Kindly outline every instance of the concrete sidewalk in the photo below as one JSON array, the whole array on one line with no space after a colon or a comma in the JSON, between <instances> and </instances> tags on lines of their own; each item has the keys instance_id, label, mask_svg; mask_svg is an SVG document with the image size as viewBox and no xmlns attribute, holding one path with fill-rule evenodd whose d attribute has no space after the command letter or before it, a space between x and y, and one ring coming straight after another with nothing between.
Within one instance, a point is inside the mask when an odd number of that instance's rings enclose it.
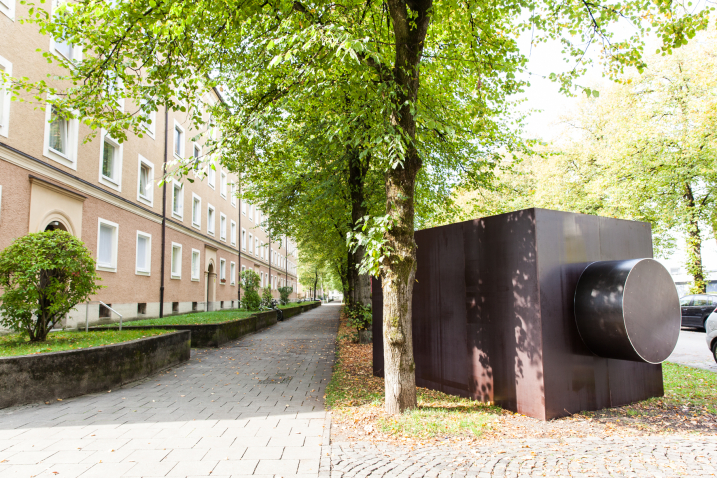
<instances>
[{"instance_id":1,"label":"concrete sidewalk","mask_svg":"<svg viewBox=\"0 0 717 478\"><path fill-rule=\"evenodd\" d=\"M251 475L318 477L326 414L322 398L331 374L340 306L325 305L218 349L193 350L191 361L144 381L120 389L58 402L0 410L0 474L2 478L44 476L61 478L82 477L188 477L201 476L222 477Z\"/></svg>"}]
</instances>

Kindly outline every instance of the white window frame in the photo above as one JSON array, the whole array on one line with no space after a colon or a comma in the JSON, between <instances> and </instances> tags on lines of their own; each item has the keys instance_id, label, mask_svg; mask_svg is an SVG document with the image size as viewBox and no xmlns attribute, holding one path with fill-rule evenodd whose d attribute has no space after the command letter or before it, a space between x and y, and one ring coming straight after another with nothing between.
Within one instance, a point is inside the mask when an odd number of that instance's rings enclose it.
<instances>
[{"instance_id":1,"label":"white window frame","mask_svg":"<svg viewBox=\"0 0 717 478\"><path fill-rule=\"evenodd\" d=\"M10 20L15 21L15 6L16 0L2 0L0 3L0 13L6 15ZM4 4L7 3L7 5Z\"/></svg>"},{"instance_id":2,"label":"white window frame","mask_svg":"<svg viewBox=\"0 0 717 478\"><path fill-rule=\"evenodd\" d=\"M150 137L154 140L156 133L156 120L157 114L156 116L157 111L152 111L147 115L144 114L144 110L143 112L141 108L139 114L145 117L145 118L151 122L143 121L142 126ZM142 107L148 100L142 100Z\"/></svg>"},{"instance_id":3,"label":"white window frame","mask_svg":"<svg viewBox=\"0 0 717 478\"><path fill-rule=\"evenodd\" d=\"M171 279L181 279L182 259L182 245L174 242L172 242L170 251L170 269L171 273L170 275ZM175 270L174 265L175 267L174 260L174 253L175 249L179 249L179 255L178 270Z\"/></svg>"},{"instance_id":4,"label":"white window frame","mask_svg":"<svg viewBox=\"0 0 717 478\"><path fill-rule=\"evenodd\" d=\"M231 219L230 224L230 243L232 246L236 246L236 242L237 238L236 239L237 226L235 221Z\"/></svg>"},{"instance_id":5,"label":"white window frame","mask_svg":"<svg viewBox=\"0 0 717 478\"><path fill-rule=\"evenodd\" d=\"M122 177L123 145L108 135L106 131L102 128L101 133L101 141L99 161L99 182L104 185L121 192ZM115 149L115 157L113 162L114 176L116 177L110 178L103 174L103 160L105 143L111 144Z\"/></svg>"},{"instance_id":6,"label":"white window frame","mask_svg":"<svg viewBox=\"0 0 717 478\"><path fill-rule=\"evenodd\" d=\"M0 136L9 137L9 129L10 107L12 97L9 86L9 82L2 82L0 79ZM1 69L6 75L11 76L12 74L12 63L8 60L1 56L0 57L0 65ZM14 14L14 0L10 0L13 5L13 16ZM0 12L2 12L2 6L0 3Z\"/></svg>"},{"instance_id":7,"label":"white window frame","mask_svg":"<svg viewBox=\"0 0 717 478\"><path fill-rule=\"evenodd\" d=\"M201 258L200 251L192 248L191 253L191 281L199 281L201 273ZM195 260L195 256L197 264L196 271L196 276L195 273L195 266L194 268Z\"/></svg>"},{"instance_id":8,"label":"white window frame","mask_svg":"<svg viewBox=\"0 0 717 478\"><path fill-rule=\"evenodd\" d=\"M192 196L192 226L200 230L201 230L201 211L202 207L201 202L201 197L196 194L193 191ZM197 200L199 205L197 211L197 217L195 217L195 210L194 205Z\"/></svg>"},{"instance_id":9,"label":"white window frame","mask_svg":"<svg viewBox=\"0 0 717 478\"><path fill-rule=\"evenodd\" d=\"M249 249L248 252L253 254L253 248L254 250L253 241L253 236L250 232L248 236L248 245Z\"/></svg>"},{"instance_id":10,"label":"white window frame","mask_svg":"<svg viewBox=\"0 0 717 478\"><path fill-rule=\"evenodd\" d=\"M213 205L209 204L208 203L207 226L207 233L215 237L216 223L216 211ZM208 213L211 211L213 214Z\"/></svg>"},{"instance_id":11,"label":"white window frame","mask_svg":"<svg viewBox=\"0 0 717 478\"><path fill-rule=\"evenodd\" d=\"M258 237L256 238L255 239L255 255L258 256L260 255L260 241Z\"/></svg>"},{"instance_id":12,"label":"white window frame","mask_svg":"<svg viewBox=\"0 0 717 478\"><path fill-rule=\"evenodd\" d=\"M252 204L250 203L249 202L247 207L248 211L247 216L248 220L249 220L253 222L253 219Z\"/></svg>"},{"instance_id":13,"label":"white window frame","mask_svg":"<svg viewBox=\"0 0 717 478\"><path fill-rule=\"evenodd\" d=\"M224 213L220 213L220 222L219 220L220 228L220 240L225 241L226 241L226 232L227 218L225 214Z\"/></svg>"},{"instance_id":14,"label":"white window frame","mask_svg":"<svg viewBox=\"0 0 717 478\"><path fill-rule=\"evenodd\" d=\"M45 108L46 110L45 127L44 142L44 156L73 170L77 170L77 157L79 129L79 120L75 118L66 120L68 124L67 127L67 154L63 154L50 148L50 131L52 112L52 105L48 103Z\"/></svg>"},{"instance_id":15,"label":"white window frame","mask_svg":"<svg viewBox=\"0 0 717 478\"><path fill-rule=\"evenodd\" d=\"M220 260L219 275L220 283L221 285L225 285L226 281L226 260L222 258Z\"/></svg>"},{"instance_id":16,"label":"white window frame","mask_svg":"<svg viewBox=\"0 0 717 478\"><path fill-rule=\"evenodd\" d=\"M241 206L242 214L246 216L246 201L241 201Z\"/></svg>"},{"instance_id":17,"label":"white window frame","mask_svg":"<svg viewBox=\"0 0 717 478\"><path fill-rule=\"evenodd\" d=\"M208 183L209 187L210 187L215 190L216 176L216 169L213 168L214 163L210 162L208 166L207 175Z\"/></svg>"},{"instance_id":18,"label":"white window frame","mask_svg":"<svg viewBox=\"0 0 717 478\"><path fill-rule=\"evenodd\" d=\"M185 154L186 146L186 133L184 128L174 119L174 125L172 137L172 152L175 158L179 159L183 159ZM177 139L176 137L178 128L181 132L181 136L180 149L179 155L176 150L176 145Z\"/></svg>"},{"instance_id":19,"label":"white window frame","mask_svg":"<svg viewBox=\"0 0 717 478\"><path fill-rule=\"evenodd\" d=\"M242 228L241 231L242 237L241 235L242 246L242 250L246 250L246 244L247 234L246 229Z\"/></svg>"},{"instance_id":20,"label":"white window frame","mask_svg":"<svg viewBox=\"0 0 717 478\"><path fill-rule=\"evenodd\" d=\"M151 276L151 234L143 232L138 230L136 234L136 245L135 268L135 274L138 275ZM145 270L139 269L137 266L137 258L139 254L139 240L140 236L141 236L147 239L147 250L146 254L147 264L147 269Z\"/></svg>"},{"instance_id":21,"label":"white window frame","mask_svg":"<svg viewBox=\"0 0 717 478\"><path fill-rule=\"evenodd\" d=\"M172 186L171 209L173 217L178 219L183 220L184 193L184 189L183 184L175 181L173 181ZM180 191L179 212L175 212L174 207L178 190Z\"/></svg>"},{"instance_id":22,"label":"white window frame","mask_svg":"<svg viewBox=\"0 0 717 478\"><path fill-rule=\"evenodd\" d=\"M230 202L231 200L231 206L236 208L237 203L236 199L236 183L231 183L230 190L231 197Z\"/></svg>"},{"instance_id":23,"label":"white window frame","mask_svg":"<svg viewBox=\"0 0 717 478\"><path fill-rule=\"evenodd\" d=\"M143 203L149 206L153 206L154 186L154 164L148 160L140 154L138 156L138 160L137 193L137 201ZM142 195L140 186L140 182L142 167L143 165L149 168L149 191L148 196Z\"/></svg>"},{"instance_id":24,"label":"white window frame","mask_svg":"<svg viewBox=\"0 0 717 478\"><path fill-rule=\"evenodd\" d=\"M225 200L227 196L227 174L223 171L221 172L220 173L220 194Z\"/></svg>"},{"instance_id":25,"label":"white window frame","mask_svg":"<svg viewBox=\"0 0 717 478\"><path fill-rule=\"evenodd\" d=\"M235 285L236 281L236 266L235 262L231 261L230 264L230 285Z\"/></svg>"},{"instance_id":26,"label":"white window frame","mask_svg":"<svg viewBox=\"0 0 717 478\"><path fill-rule=\"evenodd\" d=\"M241 272L245 271L246 270L246 266L244 265L242 265L241 268Z\"/></svg>"},{"instance_id":27,"label":"white window frame","mask_svg":"<svg viewBox=\"0 0 717 478\"><path fill-rule=\"evenodd\" d=\"M117 272L118 239L118 224L98 217L97 244L96 267L97 270L108 272ZM100 264L99 258L100 244L100 229L102 225L108 226L114 229L113 239L112 256L111 264L109 265Z\"/></svg>"},{"instance_id":28,"label":"white window frame","mask_svg":"<svg viewBox=\"0 0 717 478\"><path fill-rule=\"evenodd\" d=\"M55 39L50 35L50 44L49 49L50 53L66 59L73 62L82 61L82 45L73 45L71 54L72 58L67 58L55 48L56 44ZM61 0L52 0L51 7L51 11L50 16L54 15L54 11L58 7L60 3L66 3Z\"/></svg>"}]
</instances>

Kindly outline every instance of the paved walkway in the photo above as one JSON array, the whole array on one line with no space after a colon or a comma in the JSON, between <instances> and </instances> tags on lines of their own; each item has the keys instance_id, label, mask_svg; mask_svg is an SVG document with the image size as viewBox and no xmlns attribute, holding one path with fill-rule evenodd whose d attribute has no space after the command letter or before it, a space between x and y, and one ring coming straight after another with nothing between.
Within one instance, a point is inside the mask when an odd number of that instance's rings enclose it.
<instances>
[{"instance_id":1,"label":"paved walkway","mask_svg":"<svg viewBox=\"0 0 717 478\"><path fill-rule=\"evenodd\" d=\"M0 410L0 477L112 478L117 477L201 476L222 477L250 475L318 477L325 419L322 397L331 375L340 307L328 305L320 307L219 349L193 350L190 361L133 386L59 402Z\"/></svg>"}]
</instances>

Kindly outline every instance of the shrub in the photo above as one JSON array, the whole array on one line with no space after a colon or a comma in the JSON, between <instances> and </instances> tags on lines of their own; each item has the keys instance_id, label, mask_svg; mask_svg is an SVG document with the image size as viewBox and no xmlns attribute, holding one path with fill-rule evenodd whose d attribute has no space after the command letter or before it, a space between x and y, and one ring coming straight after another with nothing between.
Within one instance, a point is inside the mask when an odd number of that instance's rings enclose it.
<instances>
[{"instance_id":1,"label":"shrub","mask_svg":"<svg viewBox=\"0 0 717 478\"><path fill-rule=\"evenodd\" d=\"M372 312L370 306L364 306L359 304L355 304L347 308L346 312L349 325L359 331L370 330L372 323Z\"/></svg>"},{"instance_id":2,"label":"shrub","mask_svg":"<svg viewBox=\"0 0 717 478\"><path fill-rule=\"evenodd\" d=\"M95 273L96 266L90 252L79 239L64 231L56 230L37 233L32 233L17 239L0 253L0 285L3 289L0 307L0 324L15 331L27 333L32 342L45 341L49 331L79 303L87 301L91 295L95 294L103 287L96 283L101 278Z\"/></svg>"},{"instance_id":3,"label":"shrub","mask_svg":"<svg viewBox=\"0 0 717 478\"><path fill-rule=\"evenodd\" d=\"M289 296L293 291L293 287L287 286L283 287L280 287L278 290L280 294L280 301L281 305L285 305L289 303Z\"/></svg>"},{"instance_id":4,"label":"shrub","mask_svg":"<svg viewBox=\"0 0 717 478\"><path fill-rule=\"evenodd\" d=\"M248 310L258 310L261 304L261 300L257 290L260 284L260 278L258 274L252 270L247 269L241 272L240 277L240 283L243 290L244 291L241 302L241 308Z\"/></svg>"},{"instance_id":5,"label":"shrub","mask_svg":"<svg viewBox=\"0 0 717 478\"><path fill-rule=\"evenodd\" d=\"M271 307L273 298L272 293L270 287L263 288L261 302L263 307Z\"/></svg>"}]
</instances>

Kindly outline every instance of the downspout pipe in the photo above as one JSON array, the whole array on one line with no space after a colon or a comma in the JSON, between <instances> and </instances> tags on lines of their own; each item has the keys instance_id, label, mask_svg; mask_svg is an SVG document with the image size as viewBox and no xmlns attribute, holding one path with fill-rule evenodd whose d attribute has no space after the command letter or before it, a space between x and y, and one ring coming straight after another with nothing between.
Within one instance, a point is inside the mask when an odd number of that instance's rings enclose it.
<instances>
[{"instance_id":1,"label":"downspout pipe","mask_svg":"<svg viewBox=\"0 0 717 478\"><path fill-rule=\"evenodd\" d=\"M237 244L238 264L236 273L237 273L239 277L237 281L238 289L238 307L241 307L241 262L242 240L241 218L242 214L241 211L242 207L241 196L241 182L237 180L237 195L238 218L237 237ZM239 176L237 173L237 179Z\"/></svg>"},{"instance_id":2,"label":"downspout pipe","mask_svg":"<svg viewBox=\"0 0 717 478\"><path fill-rule=\"evenodd\" d=\"M166 243L166 213L167 187L166 180L163 180L162 220L161 239L161 255L160 278L160 289L159 318L163 317L164 294L165 284L165 265ZM163 179L166 174L167 168L168 142L168 108L165 107L165 129L164 148L163 171Z\"/></svg>"}]
</instances>

